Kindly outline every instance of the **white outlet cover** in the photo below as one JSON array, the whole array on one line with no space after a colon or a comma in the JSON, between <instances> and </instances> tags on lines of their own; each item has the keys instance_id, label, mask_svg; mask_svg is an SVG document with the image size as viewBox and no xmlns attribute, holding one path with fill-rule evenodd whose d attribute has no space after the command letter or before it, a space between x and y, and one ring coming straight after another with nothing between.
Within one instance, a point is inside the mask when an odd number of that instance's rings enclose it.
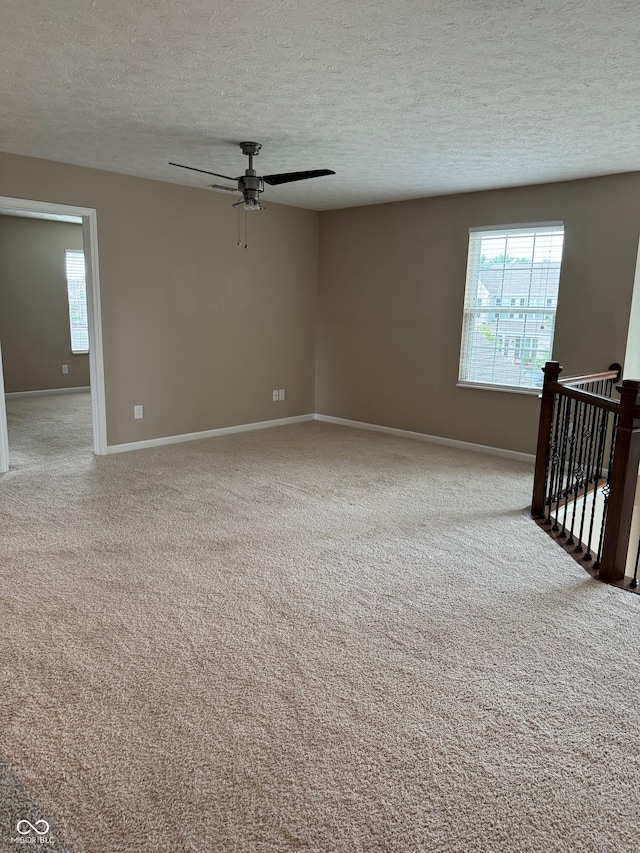
<instances>
[{"instance_id":1,"label":"white outlet cover","mask_svg":"<svg viewBox=\"0 0 640 853\"><path fill-rule=\"evenodd\" d=\"M137 405L135 406L134 407L134 419L142 419L143 417L143 406L141 405Z\"/></svg>"}]
</instances>

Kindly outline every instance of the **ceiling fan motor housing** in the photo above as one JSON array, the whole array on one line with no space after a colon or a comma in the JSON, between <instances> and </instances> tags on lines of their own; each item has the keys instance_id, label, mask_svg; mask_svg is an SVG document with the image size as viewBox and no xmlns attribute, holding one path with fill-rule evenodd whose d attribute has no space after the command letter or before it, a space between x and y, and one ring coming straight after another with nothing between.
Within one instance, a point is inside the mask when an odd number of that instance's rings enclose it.
<instances>
[{"instance_id":1,"label":"ceiling fan motor housing","mask_svg":"<svg viewBox=\"0 0 640 853\"><path fill-rule=\"evenodd\" d=\"M246 170L249 172L253 172L253 174L246 174L238 178L238 189L243 192L249 191L259 193L263 192L264 188L264 183L263 179L255 174L255 170Z\"/></svg>"},{"instance_id":2,"label":"ceiling fan motor housing","mask_svg":"<svg viewBox=\"0 0 640 853\"><path fill-rule=\"evenodd\" d=\"M260 207L259 198L264 189L264 182L262 178L257 176L254 170L246 170L254 173L252 174L246 174L238 178L238 188L243 194L244 200L252 207Z\"/></svg>"}]
</instances>

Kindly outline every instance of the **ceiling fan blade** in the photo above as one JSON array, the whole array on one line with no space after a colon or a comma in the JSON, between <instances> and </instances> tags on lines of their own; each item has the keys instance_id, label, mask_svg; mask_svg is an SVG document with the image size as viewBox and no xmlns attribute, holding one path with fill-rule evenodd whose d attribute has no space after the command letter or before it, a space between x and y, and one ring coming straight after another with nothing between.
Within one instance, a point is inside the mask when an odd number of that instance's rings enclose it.
<instances>
[{"instance_id":1,"label":"ceiling fan blade","mask_svg":"<svg viewBox=\"0 0 640 853\"><path fill-rule=\"evenodd\" d=\"M324 169L316 170L276 174L263 176L264 182L270 185L276 185L328 175L334 175L335 171Z\"/></svg>"},{"instance_id":2,"label":"ceiling fan blade","mask_svg":"<svg viewBox=\"0 0 640 853\"><path fill-rule=\"evenodd\" d=\"M198 172L223 178L227 180L234 181L238 180L235 178L220 174L180 164L171 162L167 164L174 166Z\"/></svg>"},{"instance_id":3,"label":"ceiling fan blade","mask_svg":"<svg viewBox=\"0 0 640 853\"><path fill-rule=\"evenodd\" d=\"M215 184L209 186L211 186L211 188L219 190L224 190L230 192L239 192L238 188L236 187L231 187Z\"/></svg>"}]
</instances>

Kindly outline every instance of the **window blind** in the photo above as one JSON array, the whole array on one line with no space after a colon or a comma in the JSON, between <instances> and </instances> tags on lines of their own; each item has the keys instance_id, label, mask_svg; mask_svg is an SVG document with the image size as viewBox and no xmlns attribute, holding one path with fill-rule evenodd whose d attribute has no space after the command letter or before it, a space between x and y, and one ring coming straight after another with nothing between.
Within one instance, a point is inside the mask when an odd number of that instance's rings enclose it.
<instances>
[{"instance_id":1,"label":"window blind","mask_svg":"<svg viewBox=\"0 0 640 853\"><path fill-rule=\"evenodd\" d=\"M534 389L542 386L543 375L541 368L551 357L558 297L564 230L562 223L547 223L537 225L470 230L459 377L460 384L498 386L517 389Z\"/></svg>"},{"instance_id":2,"label":"window blind","mask_svg":"<svg viewBox=\"0 0 640 853\"><path fill-rule=\"evenodd\" d=\"M87 353L89 349L88 328L88 317L86 295L85 260L83 252L76 250L65 250L67 289L70 323L71 349L73 353Z\"/></svg>"}]
</instances>

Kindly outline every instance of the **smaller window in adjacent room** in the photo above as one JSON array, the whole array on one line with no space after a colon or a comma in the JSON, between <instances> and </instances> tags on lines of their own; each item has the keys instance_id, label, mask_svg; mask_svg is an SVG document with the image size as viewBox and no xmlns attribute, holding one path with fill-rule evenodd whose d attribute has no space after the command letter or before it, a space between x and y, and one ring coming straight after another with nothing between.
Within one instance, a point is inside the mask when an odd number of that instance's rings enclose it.
<instances>
[{"instance_id":1,"label":"smaller window in adjacent room","mask_svg":"<svg viewBox=\"0 0 640 853\"><path fill-rule=\"evenodd\" d=\"M88 317L86 295L85 262L83 251L75 250L66 250L66 274L70 324L71 348L73 354L89 353L88 327Z\"/></svg>"},{"instance_id":2,"label":"smaller window in adjacent room","mask_svg":"<svg viewBox=\"0 0 640 853\"><path fill-rule=\"evenodd\" d=\"M487 229L470 229L459 377L459 385L494 387L517 390L540 389L543 380L542 367L552 354L564 233L563 223L545 223L536 225Z\"/></svg>"}]
</instances>

